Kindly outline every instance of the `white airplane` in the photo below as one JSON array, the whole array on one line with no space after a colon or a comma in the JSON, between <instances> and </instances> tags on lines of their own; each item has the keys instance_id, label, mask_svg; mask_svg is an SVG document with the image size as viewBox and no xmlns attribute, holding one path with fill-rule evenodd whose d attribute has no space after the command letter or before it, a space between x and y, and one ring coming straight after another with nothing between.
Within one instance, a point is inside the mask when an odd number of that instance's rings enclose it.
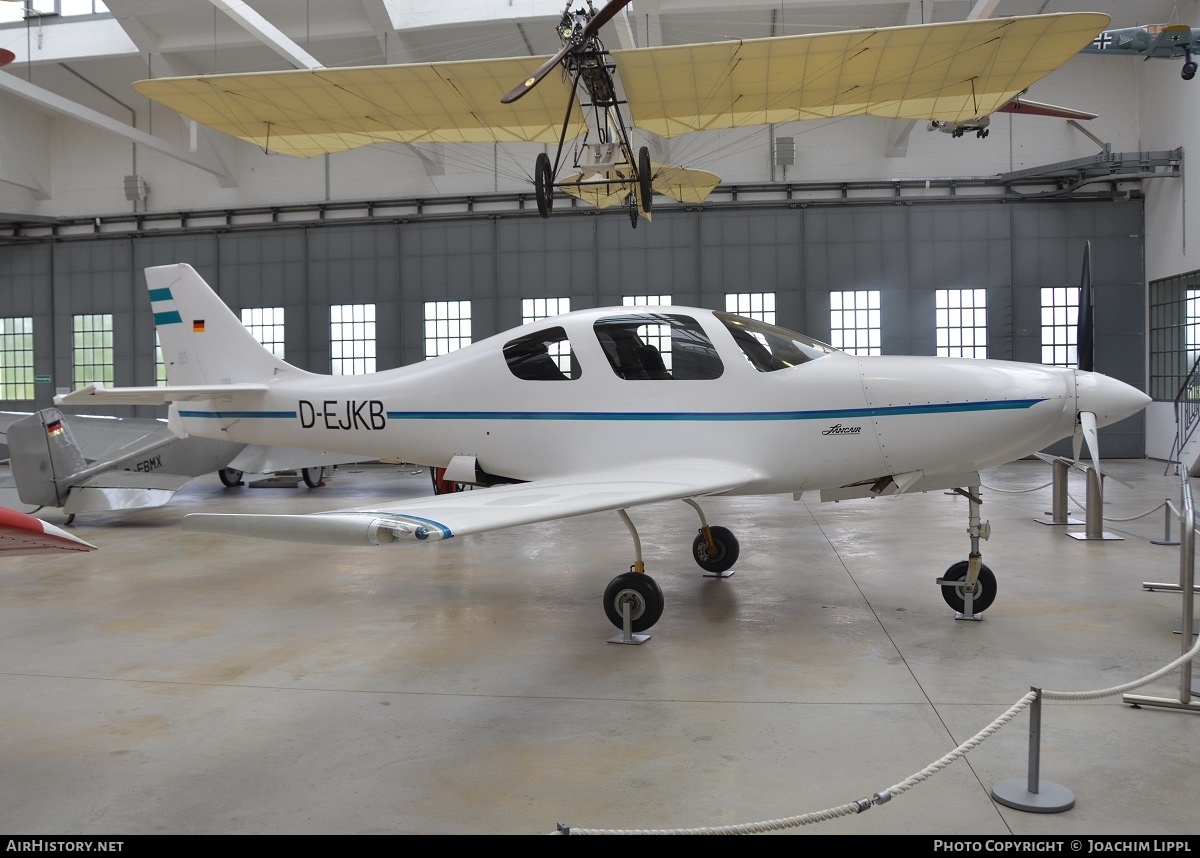
<instances>
[{"instance_id":1,"label":"white airplane","mask_svg":"<svg viewBox=\"0 0 1200 858\"><path fill-rule=\"evenodd\" d=\"M953 488L969 497L970 560L957 562L939 582L948 605L971 618L991 605L997 586L978 549L989 528L979 517L978 471L1024 457L1074 433L1083 433L1095 458L1095 429L1137 413L1150 399L1132 386L1094 372L1001 361L902 356L857 357L772 325L710 310L674 306L583 310L524 326L425 362L362 376L324 376L295 368L264 349L191 267L180 263L145 270L169 382L168 387L108 388L92 385L55 398L60 405L172 403L167 421L178 433L444 467L446 479L494 488L309 515L187 515L185 529L341 545L421 543L593 512L617 510L633 537L635 561L604 590L605 614L627 634L651 628L664 610L661 589L644 571L638 535L626 511L630 507L681 499L700 515L693 557L708 574L725 574L739 556L739 542L729 530L708 524L697 497L819 491L824 500Z\"/></svg>"}]
</instances>

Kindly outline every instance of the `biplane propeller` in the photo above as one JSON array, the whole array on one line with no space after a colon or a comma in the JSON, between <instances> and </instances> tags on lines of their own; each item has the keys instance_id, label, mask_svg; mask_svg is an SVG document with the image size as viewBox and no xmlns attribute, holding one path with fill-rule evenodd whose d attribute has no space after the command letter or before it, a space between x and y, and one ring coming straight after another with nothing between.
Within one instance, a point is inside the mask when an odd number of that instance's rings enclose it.
<instances>
[{"instance_id":1,"label":"biplane propeller","mask_svg":"<svg viewBox=\"0 0 1200 858\"><path fill-rule=\"evenodd\" d=\"M1062 13L625 49L605 49L599 32L630 0L612 0L597 10L590 0L571 0L556 26L562 47L529 72L530 58L521 57L162 78L135 82L135 91L197 122L277 153L309 158L379 143L435 144L535 142L557 147L556 155L538 154L532 176L539 215L549 216L557 190L599 207L627 205L633 223L650 214L655 193L688 205L701 205L722 179L708 171L652 162L647 146L634 147L634 131L668 138L693 133L863 115L934 122L952 128L980 124L1078 53L1109 21L1107 14ZM573 140L574 174L559 177Z\"/></svg>"}]
</instances>

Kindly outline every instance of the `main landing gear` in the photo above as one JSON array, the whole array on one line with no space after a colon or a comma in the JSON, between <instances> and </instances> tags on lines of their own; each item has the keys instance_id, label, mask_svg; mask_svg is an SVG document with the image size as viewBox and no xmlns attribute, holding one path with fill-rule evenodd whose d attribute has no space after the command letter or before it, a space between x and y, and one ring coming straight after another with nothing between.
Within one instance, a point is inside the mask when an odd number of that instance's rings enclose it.
<instances>
[{"instance_id":1,"label":"main landing gear","mask_svg":"<svg viewBox=\"0 0 1200 858\"><path fill-rule=\"evenodd\" d=\"M640 539L636 529L625 510L621 509L617 511L629 531L634 543L635 559L629 571L615 577L606 587L603 598L604 609L608 618L622 633L608 640L613 643L639 644L649 640L650 635L644 633L660 619L664 608L664 597L658 584L644 572ZM739 557L739 544L731 531L722 527L709 527L700 506L689 498L684 501L700 515L701 527L693 545L693 557L708 576L727 577L733 573L728 571Z\"/></svg>"},{"instance_id":2,"label":"main landing gear","mask_svg":"<svg viewBox=\"0 0 1200 858\"><path fill-rule=\"evenodd\" d=\"M990 537L990 524L980 520L981 499L978 485L966 489L958 488L953 491L967 498L969 523L968 531L971 541L971 549L968 560L956 563L949 568L943 577L935 581L941 588L944 600L956 613L956 619L979 620L982 614L993 603L997 590L996 579L991 570L981 562L980 541Z\"/></svg>"}]
</instances>

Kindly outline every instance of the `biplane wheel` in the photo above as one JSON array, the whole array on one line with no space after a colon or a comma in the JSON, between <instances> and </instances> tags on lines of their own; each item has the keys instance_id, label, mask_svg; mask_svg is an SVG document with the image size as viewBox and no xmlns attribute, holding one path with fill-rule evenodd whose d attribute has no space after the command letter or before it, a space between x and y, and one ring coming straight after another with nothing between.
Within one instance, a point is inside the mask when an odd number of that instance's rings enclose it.
<instances>
[{"instance_id":1,"label":"biplane wheel","mask_svg":"<svg viewBox=\"0 0 1200 858\"><path fill-rule=\"evenodd\" d=\"M967 587L965 583L969 562L964 560L952 565L942 579L963 582L953 586L941 586L943 597L948 606L958 613L964 612ZM973 612L977 614L987 610L994 601L997 591L997 583L994 575L988 566L981 565L975 587L973 603Z\"/></svg>"},{"instance_id":2,"label":"biplane wheel","mask_svg":"<svg viewBox=\"0 0 1200 858\"><path fill-rule=\"evenodd\" d=\"M535 163L535 173L534 177L536 201L539 214L543 218L549 218L553 207L553 179L551 163L547 153L538 153Z\"/></svg>"},{"instance_id":3,"label":"biplane wheel","mask_svg":"<svg viewBox=\"0 0 1200 858\"><path fill-rule=\"evenodd\" d=\"M237 487L243 485L242 481L243 471L230 468L223 468L218 471L219 479L224 486L229 487Z\"/></svg>"},{"instance_id":4,"label":"biplane wheel","mask_svg":"<svg viewBox=\"0 0 1200 858\"><path fill-rule=\"evenodd\" d=\"M639 215L639 209L637 197L637 192L631 192L627 198L627 204L632 227L636 229L638 225Z\"/></svg>"},{"instance_id":5,"label":"biplane wheel","mask_svg":"<svg viewBox=\"0 0 1200 858\"><path fill-rule=\"evenodd\" d=\"M651 212L653 192L652 183L652 171L649 152L648 148L643 146L639 151L638 172L640 205L642 210L647 213Z\"/></svg>"},{"instance_id":6,"label":"biplane wheel","mask_svg":"<svg viewBox=\"0 0 1200 858\"><path fill-rule=\"evenodd\" d=\"M732 532L726 528L718 526L709 527L715 550L711 550L702 530L693 541L693 556L699 566L708 573L717 574L727 571L738 560L740 549L738 541Z\"/></svg>"},{"instance_id":7,"label":"biplane wheel","mask_svg":"<svg viewBox=\"0 0 1200 858\"><path fill-rule=\"evenodd\" d=\"M1193 62L1186 62L1181 71L1181 77L1185 80L1190 80L1194 78L1198 70L1197 63Z\"/></svg>"},{"instance_id":8,"label":"biplane wheel","mask_svg":"<svg viewBox=\"0 0 1200 858\"><path fill-rule=\"evenodd\" d=\"M664 607L664 599L660 588L653 578L643 573L628 572L617 576L606 587L603 598L605 611L608 618L619 630L624 628L623 606L629 603L632 633L640 633L652 627L660 618Z\"/></svg>"},{"instance_id":9,"label":"biplane wheel","mask_svg":"<svg viewBox=\"0 0 1200 858\"><path fill-rule=\"evenodd\" d=\"M306 467L302 469L303 482L310 488L314 488L323 486L326 473L326 468L323 466L312 468Z\"/></svg>"}]
</instances>

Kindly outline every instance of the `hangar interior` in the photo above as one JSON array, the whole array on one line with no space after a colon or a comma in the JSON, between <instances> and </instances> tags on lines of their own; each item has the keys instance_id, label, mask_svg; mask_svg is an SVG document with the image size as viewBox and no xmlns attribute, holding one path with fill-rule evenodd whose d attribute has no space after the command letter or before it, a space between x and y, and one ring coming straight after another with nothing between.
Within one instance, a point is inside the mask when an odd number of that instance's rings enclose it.
<instances>
[{"instance_id":1,"label":"hangar interior","mask_svg":"<svg viewBox=\"0 0 1200 858\"><path fill-rule=\"evenodd\" d=\"M430 489L423 471L368 463L343 466L323 490L228 490L201 480L158 509L87 516L74 527L102 549L84 558L12 560L2 591L7 771L0 817L11 829L41 833L540 833L557 820L598 829L677 829L792 817L895 783L964 741L1029 688L1104 689L1145 675L1179 654L1178 598L1138 593L1140 581L1175 576L1179 547L1156 545L1164 514L1113 524L1125 539L1080 544L1033 522L1050 502L1048 465L1027 460L984 475L995 538L985 547L1004 599L983 623L954 622L931 580L965 552L966 503L947 495L823 505L780 498L714 501L753 551L727 582L662 575L670 608L648 647L608 647L599 586L629 563L625 532L611 514L517 528L410 555L241 543L175 532L181 515L202 509L314 511ZM1188 275L1200 270L1183 153L1197 126L1180 60L1077 56L1031 88L1028 97L1098 113L1088 122L994 113L987 136L952 137L911 121L859 116L644 140L656 157L715 172L723 181L702 206L657 199L651 221L560 199L550 219L538 217L529 179L542 144L385 143L304 160L271 153L188 121L132 91L133 81L170 76L529 55L532 66L557 49L558 0L296 2L32 0L0 4L0 45L15 56L0 78L0 309L2 358L26 361L0 385L3 410L32 411L88 381L153 386L162 372L142 270L179 261L193 264L235 312L280 311L279 355L300 368L325 373L349 355L369 369L401 366L549 313L639 302L740 310L838 345L841 302L873 294L874 347L884 354L938 355L940 294L969 294L987 308L974 333L990 358L1045 362L1048 289L1075 292L1090 243L1097 370L1153 393L1147 412L1101 430L1102 448L1122 486L1106 497L1112 516L1137 516L1177 495L1174 398L1194 356ZM799 829L807 833L1194 834L1193 817L1176 799L1197 788L1190 712L1132 711L1109 698L1062 706L1069 728L1053 726L1046 777L1067 780L1080 802L1064 814L1025 814L994 803L987 788L1024 765L1024 726L1011 726L975 758L871 813ZM1200 4L1021 0L884 2L635 0L605 36L625 48L1030 14L1101 11L1117 26L1200 21ZM680 563L669 534L693 530L674 507L647 507L649 559L663 571ZM370 307L373 336L365 352L339 350L336 308ZM110 408L115 415L164 416L164 408Z\"/></svg>"}]
</instances>

